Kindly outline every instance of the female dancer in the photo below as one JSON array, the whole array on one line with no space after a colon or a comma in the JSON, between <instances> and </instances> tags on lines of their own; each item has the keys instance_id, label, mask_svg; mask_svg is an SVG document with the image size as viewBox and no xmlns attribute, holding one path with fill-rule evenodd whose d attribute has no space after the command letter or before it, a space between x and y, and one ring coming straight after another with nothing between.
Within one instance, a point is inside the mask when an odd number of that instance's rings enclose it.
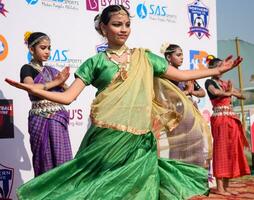
<instances>
[{"instance_id":1,"label":"female dancer","mask_svg":"<svg viewBox=\"0 0 254 200\"><path fill-rule=\"evenodd\" d=\"M233 111L231 104L231 96L234 96L240 99L245 99L242 93L233 87L231 81L225 81L221 79L221 75L213 75L211 79L206 80L205 85L210 99L213 106L213 114L210 118L213 138L213 174L216 178L217 185L217 189L216 193L224 195L229 195L233 192L227 190L228 186L228 182L230 178L234 178L249 174L250 174L250 170L246 159L244 153L244 145L248 147L248 143L245 137L243 129L241 122ZM209 69L218 69L222 61L218 58L213 57L209 56Z\"/></svg>"},{"instance_id":2,"label":"female dancer","mask_svg":"<svg viewBox=\"0 0 254 200\"><path fill-rule=\"evenodd\" d=\"M75 73L76 78L70 87L63 93L51 92L36 88L28 84L23 84L7 79L8 83L14 86L59 103L70 104L75 99L89 83L98 88L97 95L91 106L91 115L92 125L88 130L74 159L30 181L19 188L17 192L19 199L105 199L155 199L185 199L198 194L205 194L209 191L207 181L207 171L199 167L167 159L157 159L156 141L152 131L152 126L156 128L160 126L159 122L166 122L169 128L175 124L177 115L173 109L170 113L169 108L161 108L153 102L153 76L163 76L168 79L184 81L190 79L195 79L207 76L220 74L233 68L237 63L241 62L241 57L233 61L230 57L223 62L221 68L196 71L180 71L168 65L165 59L143 49L129 49L125 44L130 32L130 14L123 6L111 5L104 9L101 15L96 18L96 28L108 41L108 48L105 52L99 53L85 61ZM171 113L172 117L168 121L164 118L160 121L160 117Z\"/></svg>"},{"instance_id":3,"label":"female dancer","mask_svg":"<svg viewBox=\"0 0 254 200\"><path fill-rule=\"evenodd\" d=\"M68 131L68 127L69 115L63 106L63 105L29 94L29 97L32 103L32 107L29 112L28 125L28 130L30 137L30 143L33 156L33 161L34 175L37 176L63 163L72 159L72 154ZM25 41L32 56L32 59L30 63L23 66L20 71L21 82L27 84L31 85L35 88L59 92L64 92L64 79L69 73L68 69L63 70L61 73L54 68L47 66L43 66L43 62L48 60L50 53L50 39L45 33L37 32L32 33L28 32L25 35Z\"/></svg>"},{"instance_id":4,"label":"female dancer","mask_svg":"<svg viewBox=\"0 0 254 200\"><path fill-rule=\"evenodd\" d=\"M212 152L212 147L211 134L209 128L204 121L198 110L195 109L193 112L196 115L185 113L182 114L181 122L174 130L167 133L168 145L169 145L168 152L168 157L171 159L175 159L189 163L195 164L200 166L207 167L207 160L211 158ZM161 53L163 53L165 58L169 64L177 69L182 65L183 61L183 53L181 47L175 44L171 44L165 43L161 46ZM205 97L205 92L196 81L188 81L182 82L176 81L172 81L188 98L194 105L197 109L197 103L193 100L192 95L198 97ZM178 111L183 107L191 107L189 100L184 103L188 105L183 105L182 100L175 102ZM195 122L199 121L198 125L203 124L203 128L196 125ZM172 96L167 96L167 100L168 98L172 99ZM187 109L181 109L185 111Z\"/></svg>"},{"instance_id":5,"label":"female dancer","mask_svg":"<svg viewBox=\"0 0 254 200\"><path fill-rule=\"evenodd\" d=\"M165 50L164 50L163 46L161 50L169 64L178 69L182 64L183 62L183 54L182 50L180 46L175 44L168 44ZM196 107L198 107L197 106L196 102L192 99L192 96L199 97L203 97L205 96L205 92L203 88L194 80L195 81L191 81L181 82L173 81L173 83L179 87L184 93L186 95L191 99Z\"/></svg>"}]
</instances>

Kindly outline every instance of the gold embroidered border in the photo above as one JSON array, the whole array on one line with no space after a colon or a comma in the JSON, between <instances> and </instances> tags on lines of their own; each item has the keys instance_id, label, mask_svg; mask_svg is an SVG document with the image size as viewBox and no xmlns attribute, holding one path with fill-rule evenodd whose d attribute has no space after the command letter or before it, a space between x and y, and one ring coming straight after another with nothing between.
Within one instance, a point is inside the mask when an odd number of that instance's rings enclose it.
<instances>
[{"instance_id":1,"label":"gold embroidered border","mask_svg":"<svg viewBox=\"0 0 254 200\"><path fill-rule=\"evenodd\" d=\"M132 128L119 124L109 124L104 122L100 120L96 120L92 115L91 113L90 115L92 123L98 126L98 127L105 128L110 128L115 129L121 131L126 131L131 133L135 135L140 135L145 134L151 131L149 130L142 130L134 128Z\"/></svg>"}]
</instances>

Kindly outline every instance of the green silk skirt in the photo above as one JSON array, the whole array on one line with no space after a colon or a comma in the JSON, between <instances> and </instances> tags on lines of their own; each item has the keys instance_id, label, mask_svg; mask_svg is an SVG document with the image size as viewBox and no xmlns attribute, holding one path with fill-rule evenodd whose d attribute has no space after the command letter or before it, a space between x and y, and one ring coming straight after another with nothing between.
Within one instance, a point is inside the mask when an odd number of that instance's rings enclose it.
<instances>
[{"instance_id":1,"label":"green silk skirt","mask_svg":"<svg viewBox=\"0 0 254 200\"><path fill-rule=\"evenodd\" d=\"M135 135L128 132L117 131L112 129L100 128L92 125L86 134L74 159L59 166L35 178L24 184L17 189L17 195L20 200L119 200L156 200L160 199L175 200L187 199L195 195L208 194L209 190L208 185L208 174L206 170L197 166L173 160L158 158L157 153L156 140L151 132L143 135Z\"/></svg>"}]
</instances>

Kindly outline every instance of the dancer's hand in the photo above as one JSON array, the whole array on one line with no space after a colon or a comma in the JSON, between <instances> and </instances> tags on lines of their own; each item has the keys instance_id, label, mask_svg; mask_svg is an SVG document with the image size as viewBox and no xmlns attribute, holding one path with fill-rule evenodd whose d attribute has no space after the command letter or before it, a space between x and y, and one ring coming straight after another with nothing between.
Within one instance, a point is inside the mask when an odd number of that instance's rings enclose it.
<instances>
[{"instance_id":1,"label":"dancer's hand","mask_svg":"<svg viewBox=\"0 0 254 200\"><path fill-rule=\"evenodd\" d=\"M65 81L69 78L70 74L70 67L65 67L62 71L58 73L58 75L53 79L58 82L59 82L59 85L62 86L64 85Z\"/></svg>"},{"instance_id":2,"label":"dancer's hand","mask_svg":"<svg viewBox=\"0 0 254 200\"><path fill-rule=\"evenodd\" d=\"M5 81L11 85L15 87L26 91L30 93L32 93L35 88L36 90L36 87L32 84L28 84L17 82L8 78L6 78Z\"/></svg>"},{"instance_id":3,"label":"dancer's hand","mask_svg":"<svg viewBox=\"0 0 254 200\"><path fill-rule=\"evenodd\" d=\"M193 81L187 81L186 84L186 89L185 87L186 94L192 95L190 94L192 94L194 90L194 86Z\"/></svg>"},{"instance_id":4,"label":"dancer's hand","mask_svg":"<svg viewBox=\"0 0 254 200\"><path fill-rule=\"evenodd\" d=\"M238 56L235 60L233 60L233 56L231 55L229 56L224 60L221 63L217 69L218 69L219 74L222 74L232 69L237 66L242 62L243 58Z\"/></svg>"},{"instance_id":5,"label":"dancer's hand","mask_svg":"<svg viewBox=\"0 0 254 200\"><path fill-rule=\"evenodd\" d=\"M228 92L232 92L233 90L233 86L231 80L228 80L227 87L226 91Z\"/></svg>"}]
</instances>

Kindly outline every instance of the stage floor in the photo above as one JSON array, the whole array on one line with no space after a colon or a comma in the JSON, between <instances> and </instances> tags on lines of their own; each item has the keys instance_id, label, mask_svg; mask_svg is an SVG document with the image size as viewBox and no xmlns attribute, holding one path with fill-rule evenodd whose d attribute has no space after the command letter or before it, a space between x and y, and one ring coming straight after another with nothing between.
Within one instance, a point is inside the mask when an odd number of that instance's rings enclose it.
<instances>
[{"instance_id":1,"label":"stage floor","mask_svg":"<svg viewBox=\"0 0 254 200\"><path fill-rule=\"evenodd\" d=\"M211 199L216 200L254 200L254 177L253 175L251 176L247 176L240 178L236 179L232 179L229 184L230 190L240 193L236 195L226 196L218 195L213 193L214 189L212 187L210 192L209 197L200 196L191 198L190 200L207 200Z\"/></svg>"}]
</instances>

